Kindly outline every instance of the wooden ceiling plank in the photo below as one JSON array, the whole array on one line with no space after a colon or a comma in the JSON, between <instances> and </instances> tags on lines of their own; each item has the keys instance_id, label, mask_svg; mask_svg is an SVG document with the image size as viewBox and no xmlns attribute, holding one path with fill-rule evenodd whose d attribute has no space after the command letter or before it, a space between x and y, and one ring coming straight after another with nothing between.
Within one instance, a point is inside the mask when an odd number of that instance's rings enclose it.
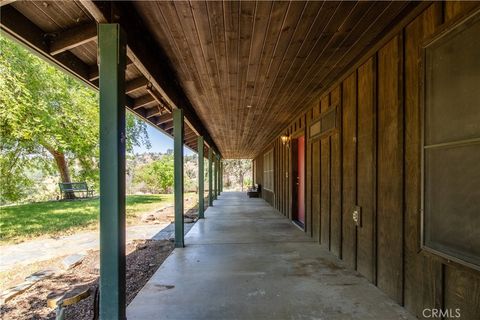
<instances>
[{"instance_id":1,"label":"wooden ceiling plank","mask_svg":"<svg viewBox=\"0 0 480 320\"><path fill-rule=\"evenodd\" d=\"M280 66L284 61L289 48L295 38L296 32L300 28L302 23L304 23L304 16L307 12L306 9L313 9L307 5L310 3L292 2L285 16L280 29L272 58L270 60L266 73L266 77L272 79L271 81L264 81L260 80L262 83L260 92L256 104L263 107L263 112L267 113L271 111L267 107L267 101L268 95L273 88L275 83L277 83L277 78L280 71ZM258 122L261 119L255 118L254 121ZM250 123L246 127L256 124ZM253 142L249 139L247 143L251 143ZM305 19L308 22L312 20ZM276 115L275 119L279 117ZM319 3L313 3L317 5Z\"/></svg>"},{"instance_id":2,"label":"wooden ceiling plank","mask_svg":"<svg viewBox=\"0 0 480 320\"><path fill-rule=\"evenodd\" d=\"M303 78L304 73L313 66L315 60L324 49L324 44L326 43L332 38L335 31L341 24L346 16L351 12L355 5L355 2L326 2L322 9L321 16L319 20L320 24L314 29L312 31L302 46L297 56L305 57L302 59L295 59L294 63L291 66L291 71L293 72L293 76L283 83L280 89L279 95L275 98L275 105L280 101L284 102L293 92L293 90ZM282 106L287 104L281 103Z\"/></svg>"},{"instance_id":3,"label":"wooden ceiling plank","mask_svg":"<svg viewBox=\"0 0 480 320\"><path fill-rule=\"evenodd\" d=\"M375 3L375 5L380 8L369 13L367 12L362 18L357 20L359 25L360 21L367 28L360 28L354 25L349 35L342 40L346 41L350 37L355 41L344 48L344 50L340 52L334 61L336 62L327 68L326 63L323 64L311 77L315 78L319 83L323 83L323 87L328 87L333 80L341 73L345 66L345 64L338 66L339 61L342 60L345 55L352 52L350 48L363 39L369 39L368 42L372 41L372 36L365 36L373 31L373 34L379 34L384 29L386 24L388 24L387 20L391 20L392 16L397 16L398 14L407 4L406 2L395 1L388 3L383 3L383 7L379 7L379 3ZM311 101L311 95L305 95L298 103L298 108L306 101ZM360 45L352 54L356 55L362 50ZM311 88L311 83L305 86ZM305 94L305 87L304 89L302 94ZM385 20L379 23L378 20ZM364 43L365 47L368 43ZM311 90L315 92L319 90Z\"/></svg>"},{"instance_id":4,"label":"wooden ceiling plank","mask_svg":"<svg viewBox=\"0 0 480 320\"><path fill-rule=\"evenodd\" d=\"M245 102L245 93L247 86L247 77L249 69L251 51L253 35L255 27L255 19L257 8L257 2L241 2L240 5L239 42L238 78L237 107L240 114L238 117L239 121L239 127L240 131L236 134L243 136L247 130L246 125L250 111Z\"/></svg>"},{"instance_id":5,"label":"wooden ceiling plank","mask_svg":"<svg viewBox=\"0 0 480 320\"><path fill-rule=\"evenodd\" d=\"M329 59L324 56L335 52L336 48L347 36L353 32L358 31L362 32L362 28L356 28L357 24L363 19L373 3L367 2L356 2L350 7L343 7L349 13L344 14L341 10L341 15L344 19L338 19L336 23L332 24L330 31L334 31L329 38L327 43L323 45L323 49L307 67L300 82L294 87L293 92L300 90L300 95L305 92L305 88L310 88L312 92L318 92L318 86L321 84L316 76L318 75L318 70L322 70L324 66L328 63ZM285 100L285 105L292 105L291 97ZM384 2L380 3L383 7L388 6L388 3ZM308 84L315 83L315 87L313 88ZM348 30L343 33L342 28ZM293 106L298 108L298 105Z\"/></svg>"},{"instance_id":6,"label":"wooden ceiling plank","mask_svg":"<svg viewBox=\"0 0 480 320\"><path fill-rule=\"evenodd\" d=\"M203 1L202 2L190 1L190 10L191 14L183 17L182 24L188 35L190 29L192 36L190 41L195 44L193 52L197 51L200 53L203 64L201 69L204 74L204 86L210 89L209 114L200 115L204 118L213 120L211 121L221 125L209 126L209 130L213 132L218 138L221 145L225 144L225 131L226 126L225 117L222 116L222 108L228 102L220 80L220 71L218 67L214 41L211 31L211 27L207 2ZM176 2L177 8L181 2Z\"/></svg>"},{"instance_id":7,"label":"wooden ceiling plank","mask_svg":"<svg viewBox=\"0 0 480 320\"><path fill-rule=\"evenodd\" d=\"M262 85L267 80L268 74L268 69L275 53L284 23L293 2L274 2L270 17L269 18L268 26L263 45L260 60L260 64L256 71L253 88L249 88L250 93L247 92L249 99L247 99L247 104L253 106L252 110L249 111L254 114L247 126L253 122L251 121L258 121L261 117L262 112L263 114L264 107L259 99L259 96ZM245 142L249 144L254 142L247 138ZM269 78L267 82L272 82Z\"/></svg>"},{"instance_id":8,"label":"wooden ceiling plank","mask_svg":"<svg viewBox=\"0 0 480 320\"><path fill-rule=\"evenodd\" d=\"M90 23L60 32L53 35L51 44L50 45L50 55L56 55L60 53L77 47L94 40L97 38L97 26L95 22Z\"/></svg>"},{"instance_id":9,"label":"wooden ceiling plank","mask_svg":"<svg viewBox=\"0 0 480 320\"><path fill-rule=\"evenodd\" d=\"M204 62L206 64L210 82L214 92L216 92L217 105L213 106L209 116L214 112L215 121L219 121L222 125L220 132L216 128L216 134L220 134L220 142L223 146L226 135L224 131L226 127L225 117L221 117L219 113L221 113L222 107L226 105L227 101L225 93L222 89L222 82L221 80L222 74L219 68L217 54L215 50L215 42L212 33L208 8L208 3L204 1L191 1L192 15L193 22L197 31L197 36L202 50Z\"/></svg>"}]
</instances>

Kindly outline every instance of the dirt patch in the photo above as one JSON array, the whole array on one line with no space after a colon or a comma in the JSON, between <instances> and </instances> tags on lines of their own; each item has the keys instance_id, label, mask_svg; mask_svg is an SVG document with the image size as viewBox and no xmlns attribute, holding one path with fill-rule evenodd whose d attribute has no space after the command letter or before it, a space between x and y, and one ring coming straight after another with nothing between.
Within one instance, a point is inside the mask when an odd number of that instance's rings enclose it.
<instances>
[{"instance_id":1,"label":"dirt patch","mask_svg":"<svg viewBox=\"0 0 480 320\"><path fill-rule=\"evenodd\" d=\"M89 251L82 264L72 269L47 279L41 280L23 293L11 300L0 308L0 319L55 319L55 311L46 306L46 296L52 291L67 290L80 285L89 285L93 293L98 286L99 266L99 250ZM153 274L173 250L174 244L167 240L141 240L127 244L127 275L127 292L126 299L128 305ZM66 309L66 319L89 320L93 318L93 295Z\"/></svg>"}]
</instances>

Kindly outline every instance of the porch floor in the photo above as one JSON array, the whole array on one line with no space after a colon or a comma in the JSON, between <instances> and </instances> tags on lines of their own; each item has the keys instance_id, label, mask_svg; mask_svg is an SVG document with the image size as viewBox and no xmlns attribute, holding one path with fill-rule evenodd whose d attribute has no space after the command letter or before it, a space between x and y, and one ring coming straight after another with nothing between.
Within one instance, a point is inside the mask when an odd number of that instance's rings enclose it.
<instances>
[{"instance_id":1,"label":"porch floor","mask_svg":"<svg viewBox=\"0 0 480 320\"><path fill-rule=\"evenodd\" d=\"M398 305L360 275L343 267L342 262L321 247L283 216L261 199L248 199L244 193L224 192L206 212L206 219L198 221L185 238L186 247L174 250L132 302L127 309L127 319L313 319L415 319L406 310Z\"/></svg>"}]
</instances>

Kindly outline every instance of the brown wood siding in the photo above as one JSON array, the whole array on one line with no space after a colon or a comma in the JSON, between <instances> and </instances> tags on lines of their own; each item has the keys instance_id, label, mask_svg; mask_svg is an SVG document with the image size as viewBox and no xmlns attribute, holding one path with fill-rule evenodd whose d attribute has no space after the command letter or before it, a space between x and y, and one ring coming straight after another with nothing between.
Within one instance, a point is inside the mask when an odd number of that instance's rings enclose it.
<instances>
[{"instance_id":1,"label":"brown wood siding","mask_svg":"<svg viewBox=\"0 0 480 320\"><path fill-rule=\"evenodd\" d=\"M402 266L403 246L403 165L402 161L403 153L403 110L401 92L402 54L402 46L401 37L396 36L378 52L378 106L377 111L378 119L378 145L377 182L378 186L377 205L377 285L382 289L392 298L398 302L402 303L402 284L403 270Z\"/></svg>"},{"instance_id":2,"label":"brown wood siding","mask_svg":"<svg viewBox=\"0 0 480 320\"><path fill-rule=\"evenodd\" d=\"M300 129L305 130L331 106L338 103L341 119L338 130L332 135L307 140L307 234L345 261L349 267L356 270L419 318L423 318L422 311L426 308L461 309L461 319L477 319L480 312L480 272L424 252L420 247L420 193L421 157L420 79L421 45L439 29L480 7L479 3L448 2L444 3L436 2L385 39L380 39L378 49L361 58L354 68L344 75L308 107L303 117L294 119L282 134L290 135ZM282 144L279 136L273 143L278 148L276 164L276 208L291 219L290 173L291 169L290 149ZM353 206L361 207L362 223L359 228L352 219ZM254 160L261 166L263 152Z\"/></svg>"},{"instance_id":3,"label":"brown wood siding","mask_svg":"<svg viewBox=\"0 0 480 320\"><path fill-rule=\"evenodd\" d=\"M342 149L343 161L342 171L343 175L342 190L343 227L342 248L342 257L350 268L355 268L356 252L356 230L353 223L352 212L356 202L356 97L357 93L356 84L356 71L343 81L343 89L342 128L343 144Z\"/></svg>"}]
</instances>

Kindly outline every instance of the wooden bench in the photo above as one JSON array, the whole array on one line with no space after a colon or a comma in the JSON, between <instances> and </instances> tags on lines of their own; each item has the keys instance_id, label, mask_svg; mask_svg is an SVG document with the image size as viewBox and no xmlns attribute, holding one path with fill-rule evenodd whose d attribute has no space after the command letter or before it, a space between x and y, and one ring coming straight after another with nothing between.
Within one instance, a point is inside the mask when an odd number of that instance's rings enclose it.
<instances>
[{"instance_id":1,"label":"wooden bench","mask_svg":"<svg viewBox=\"0 0 480 320\"><path fill-rule=\"evenodd\" d=\"M73 198L68 194L76 196L77 193L80 193L81 197L81 198L85 198L92 197L93 195L94 190L90 190L86 182L74 182L70 183L59 183L59 186L62 199L68 199Z\"/></svg>"},{"instance_id":2,"label":"wooden bench","mask_svg":"<svg viewBox=\"0 0 480 320\"><path fill-rule=\"evenodd\" d=\"M259 198L261 193L261 185L257 184L252 187L248 189L247 194L249 198Z\"/></svg>"}]
</instances>

